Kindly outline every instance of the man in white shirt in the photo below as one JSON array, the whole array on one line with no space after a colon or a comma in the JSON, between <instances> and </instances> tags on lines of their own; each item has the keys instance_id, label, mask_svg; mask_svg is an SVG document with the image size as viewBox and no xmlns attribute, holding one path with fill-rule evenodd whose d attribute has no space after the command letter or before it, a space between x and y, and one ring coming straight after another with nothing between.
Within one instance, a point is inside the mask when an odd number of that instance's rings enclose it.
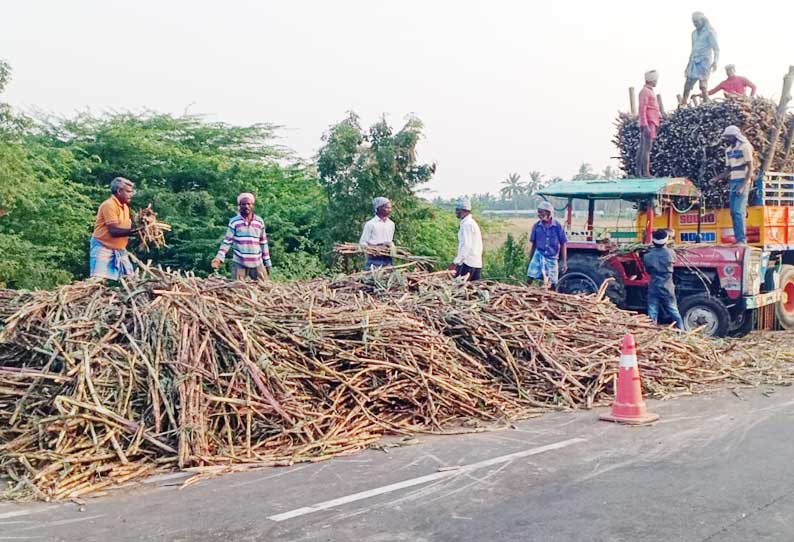
<instances>
[{"instance_id":1,"label":"man in white shirt","mask_svg":"<svg viewBox=\"0 0 794 542\"><path fill-rule=\"evenodd\" d=\"M395 229L395 225L389 217L392 211L392 205L389 199L382 197L377 197L373 199L373 207L375 211L375 216L364 224L364 228L360 239L359 244L363 246L371 246L392 247ZM391 266L393 262L391 256L376 256L367 254L364 267L364 271L368 271L375 267Z\"/></svg>"},{"instance_id":2,"label":"man in white shirt","mask_svg":"<svg viewBox=\"0 0 794 542\"><path fill-rule=\"evenodd\" d=\"M482 254L483 248L481 232L477 223L471 215L471 203L469 198L463 198L457 201L455 212L460 224L458 235L458 250L455 259L448 269L456 271L456 276L468 275L468 280L472 281L480 279L482 267Z\"/></svg>"}]
</instances>

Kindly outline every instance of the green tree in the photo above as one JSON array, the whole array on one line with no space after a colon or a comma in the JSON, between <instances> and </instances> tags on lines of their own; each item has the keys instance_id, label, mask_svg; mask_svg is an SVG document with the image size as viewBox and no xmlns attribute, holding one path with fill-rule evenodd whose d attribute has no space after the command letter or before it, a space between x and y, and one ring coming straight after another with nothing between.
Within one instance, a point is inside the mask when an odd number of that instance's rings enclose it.
<instances>
[{"instance_id":1,"label":"green tree","mask_svg":"<svg viewBox=\"0 0 794 542\"><path fill-rule=\"evenodd\" d=\"M529 175L530 175L530 180L526 184L526 192L529 196L533 196L541 189L545 186L545 182L544 177L539 171L531 171Z\"/></svg>"},{"instance_id":2,"label":"green tree","mask_svg":"<svg viewBox=\"0 0 794 542\"><path fill-rule=\"evenodd\" d=\"M394 203L394 220L399 224L395 237L396 241L410 246L406 241L414 239L417 233L417 221L429 220L434 211L426 205L420 205L420 199L414 194L417 187L430 180L435 170L435 164L418 164L416 147L422 136L423 125L417 117L410 117L399 131L395 132L384 117L364 132L356 113L350 112L346 118L331 127L323 137L323 145L318 154L317 166L321 183L325 191L327 202L326 244L357 239L364 221L373 214L371 202L374 197L386 196Z\"/></svg>"},{"instance_id":3,"label":"green tree","mask_svg":"<svg viewBox=\"0 0 794 542\"><path fill-rule=\"evenodd\" d=\"M622 177L621 173L610 165L605 167L602 174L603 179L610 180L618 179Z\"/></svg>"},{"instance_id":4,"label":"green tree","mask_svg":"<svg viewBox=\"0 0 794 542\"><path fill-rule=\"evenodd\" d=\"M484 259L484 276L489 279L509 282L520 283L526 279L527 251L527 243L526 236L519 236L518 240L509 232L506 239L500 247Z\"/></svg>"},{"instance_id":5,"label":"green tree","mask_svg":"<svg viewBox=\"0 0 794 542\"><path fill-rule=\"evenodd\" d=\"M582 163L579 168L578 172L572 178L572 180L591 180L598 179L598 175L593 170L591 165L587 163Z\"/></svg>"},{"instance_id":6,"label":"green tree","mask_svg":"<svg viewBox=\"0 0 794 542\"><path fill-rule=\"evenodd\" d=\"M515 211L518 209L518 201L520 197L525 191L525 187L520 181L520 175L517 173L510 173L502 183L502 187L500 192L503 198L512 202Z\"/></svg>"},{"instance_id":7,"label":"green tree","mask_svg":"<svg viewBox=\"0 0 794 542\"><path fill-rule=\"evenodd\" d=\"M59 173L60 168L57 164L69 156L59 152L50 152L34 141L27 141L22 130L29 125L27 118L15 116L8 104L0 103L0 287L26 288L49 287L71 280L73 275L82 271L84 248L88 242L81 232L90 225L92 217L91 200L78 185L64 179ZM10 68L7 63L0 61L0 92L4 89L10 79Z\"/></svg>"}]
</instances>

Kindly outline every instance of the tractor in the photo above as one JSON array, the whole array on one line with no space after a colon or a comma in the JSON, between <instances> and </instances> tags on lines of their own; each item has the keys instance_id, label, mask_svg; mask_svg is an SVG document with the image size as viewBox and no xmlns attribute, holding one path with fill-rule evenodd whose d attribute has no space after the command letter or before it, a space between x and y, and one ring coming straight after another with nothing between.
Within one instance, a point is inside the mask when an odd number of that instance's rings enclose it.
<instances>
[{"instance_id":1,"label":"tractor","mask_svg":"<svg viewBox=\"0 0 794 542\"><path fill-rule=\"evenodd\" d=\"M674 276L678 304L686 330L698 329L706 334L718 337L745 335L761 323L767 328L776 317L778 325L786 329L794 329L794 205L761 206L748 208L748 245L736 246L728 209L707 210L703 205L700 191L689 178L664 178L563 181L543 189L538 193L545 198L564 202L565 226L568 236L568 271L560 276L557 290L564 293L594 293L609 279L605 294L620 308L641 312L647 309L647 289L650 278L643 265L642 254L648 249L653 229L666 228L674 233L672 247L675 253ZM631 226L599 227L595 225L596 201L618 201L632 210ZM575 199L587 201L587 221L583 228L575 228L572 222ZM780 185L780 179L764 179L768 186Z\"/></svg>"}]
</instances>

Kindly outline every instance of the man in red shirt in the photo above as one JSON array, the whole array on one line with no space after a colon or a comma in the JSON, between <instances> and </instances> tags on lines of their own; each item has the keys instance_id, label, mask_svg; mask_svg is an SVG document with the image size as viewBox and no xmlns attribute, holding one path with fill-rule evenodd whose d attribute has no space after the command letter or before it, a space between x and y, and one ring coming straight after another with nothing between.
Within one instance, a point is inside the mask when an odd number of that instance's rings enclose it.
<instances>
[{"instance_id":1,"label":"man in red shirt","mask_svg":"<svg viewBox=\"0 0 794 542\"><path fill-rule=\"evenodd\" d=\"M637 177L651 177L650 168L650 155L653 142L657 134L661 119L661 114L654 89L658 80L658 73L654 70L645 73L645 85L639 94L639 109L638 122L640 130L640 142L637 155Z\"/></svg>"},{"instance_id":2,"label":"man in red shirt","mask_svg":"<svg viewBox=\"0 0 794 542\"><path fill-rule=\"evenodd\" d=\"M713 95L722 90L726 96L737 95L746 95L747 88L751 89L750 97L754 97L756 93L756 87L747 77L737 76L734 64L730 64L725 67L726 73L728 77L714 88L708 92L709 95Z\"/></svg>"}]
</instances>

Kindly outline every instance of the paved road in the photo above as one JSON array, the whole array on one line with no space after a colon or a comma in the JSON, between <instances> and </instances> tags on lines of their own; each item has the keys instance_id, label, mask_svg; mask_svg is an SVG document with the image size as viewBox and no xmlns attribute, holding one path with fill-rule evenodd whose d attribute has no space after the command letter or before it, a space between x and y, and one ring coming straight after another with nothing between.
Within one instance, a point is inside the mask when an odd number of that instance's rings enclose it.
<instances>
[{"instance_id":1,"label":"paved road","mask_svg":"<svg viewBox=\"0 0 794 542\"><path fill-rule=\"evenodd\" d=\"M82 512L76 504L0 504L0 540L104 541L365 541L370 542L423 541L729 541L794 540L794 388L777 388L768 396L758 390L702 396L649 404L663 419L652 427L624 427L597 421L597 412L557 413L519 423L515 429L466 436L420 437L417 445L376 450L321 463L232 475L179 490L179 479L157 480L129 493L89 501Z\"/></svg>"}]
</instances>

